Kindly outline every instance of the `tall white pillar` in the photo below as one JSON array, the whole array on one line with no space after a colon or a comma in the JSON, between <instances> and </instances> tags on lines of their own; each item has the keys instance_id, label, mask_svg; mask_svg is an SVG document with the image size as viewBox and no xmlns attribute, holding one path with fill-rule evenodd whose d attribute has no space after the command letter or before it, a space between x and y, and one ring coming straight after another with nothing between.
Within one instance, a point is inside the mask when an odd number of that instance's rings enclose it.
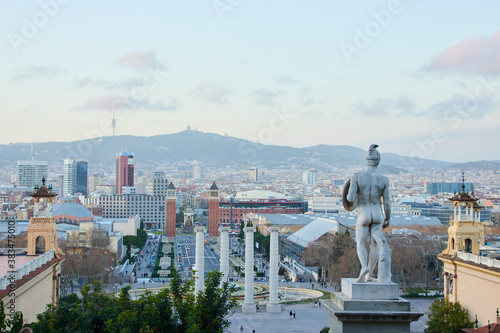
<instances>
[{"instance_id":1,"label":"tall white pillar","mask_svg":"<svg viewBox=\"0 0 500 333\"><path fill-rule=\"evenodd\" d=\"M267 305L267 312L281 312L281 307L279 303L278 292L278 282L279 248L279 241L278 237L280 228L276 227L271 227L267 229L270 233L270 246L269 279L269 301Z\"/></svg>"},{"instance_id":2,"label":"tall white pillar","mask_svg":"<svg viewBox=\"0 0 500 333\"><path fill-rule=\"evenodd\" d=\"M195 268L196 270L195 275L195 296L200 291L204 290L204 238L205 228L199 226L194 229L196 236L196 245Z\"/></svg>"},{"instance_id":3,"label":"tall white pillar","mask_svg":"<svg viewBox=\"0 0 500 333\"><path fill-rule=\"evenodd\" d=\"M228 281L229 273L229 233L230 227L219 227L220 243L220 270L222 274L221 284Z\"/></svg>"},{"instance_id":4,"label":"tall white pillar","mask_svg":"<svg viewBox=\"0 0 500 333\"><path fill-rule=\"evenodd\" d=\"M253 227L244 227L245 239L245 297L244 302L242 305L242 313L252 313L256 312L256 306L254 302L253 292L254 272L254 232L257 230Z\"/></svg>"}]
</instances>

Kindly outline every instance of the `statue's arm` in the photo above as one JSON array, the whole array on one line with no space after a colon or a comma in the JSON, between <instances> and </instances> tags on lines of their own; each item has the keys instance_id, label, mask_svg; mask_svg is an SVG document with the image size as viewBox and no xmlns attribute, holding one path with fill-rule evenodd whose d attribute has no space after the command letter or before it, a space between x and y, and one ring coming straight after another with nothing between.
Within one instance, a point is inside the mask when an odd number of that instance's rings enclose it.
<instances>
[{"instance_id":1,"label":"statue's arm","mask_svg":"<svg viewBox=\"0 0 500 333\"><path fill-rule=\"evenodd\" d=\"M350 202L354 202L356 197L357 189L358 191L357 179L356 175L354 175L351 177L349 190L347 196L347 200Z\"/></svg>"},{"instance_id":2,"label":"statue's arm","mask_svg":"<svg viewBox=\"0 0 500 333\"><path fill-rule=\"evenodd\" d=\"M387 178L384 181L385 184L383 193L382 198L383 196L383 206L385 215L385 219L383 224L383 228L385 228L389 226L391 215L391 201L389 189L389 182Z\"/></svg>"}]
</instances>

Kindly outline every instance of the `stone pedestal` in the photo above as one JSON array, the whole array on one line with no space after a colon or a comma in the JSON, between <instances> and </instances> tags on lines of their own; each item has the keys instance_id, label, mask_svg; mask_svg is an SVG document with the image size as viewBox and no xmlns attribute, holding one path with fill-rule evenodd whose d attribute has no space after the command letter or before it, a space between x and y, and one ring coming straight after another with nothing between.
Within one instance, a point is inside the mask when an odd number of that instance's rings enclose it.
<instances>
[{"instance_id":1,"label":"stone pedestal","mask_svg":"<svg viewBox=\"0 0 500 333\"><path fill-rule=\"evenodd\" d=\"M331 295L330 301L322 301L323 305L330 313L330 332L340 332L344 333L357 332L376 332L393 333L410 332L410 323L419 319L424 313L412 312L410 308L410 302L398 296L398 286L394 283L379 283L375 282L361 283L356 282L356 279L342 279L341 286L343 292L336 292Z\"/></svg>"}]
</instances>

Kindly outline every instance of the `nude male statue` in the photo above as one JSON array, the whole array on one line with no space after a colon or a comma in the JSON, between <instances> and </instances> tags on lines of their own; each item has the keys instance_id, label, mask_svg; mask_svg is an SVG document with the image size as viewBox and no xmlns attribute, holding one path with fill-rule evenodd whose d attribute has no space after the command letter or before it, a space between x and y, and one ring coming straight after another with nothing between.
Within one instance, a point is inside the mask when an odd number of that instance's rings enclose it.
<instances>
[{"instance_id":1,"label":"nude male statue","mask_svg":"<svg viewBox=\"0 0 500 333\"><path fill-rule=\"evenodd\" d=\"M363 171L355 173L352 177L346 184L343 195L343 205L349 212L358 207L358 216L356 224L356 232L357 252L361 265L361 270L357 282L367 282L372 281L378 257L378 275L377 282L386 283L391 282L391 264L390 249L382 232L382 228L388 227L391 213L389 187L389 182L387 178L379 174L377 168L380 161L380 155L377 149L378 145L372 144L369 149L365 160L366 169ZM370 237L370 259L368 263L368 254L366 248L366 243Z\"/></svg>"}]
</instances>

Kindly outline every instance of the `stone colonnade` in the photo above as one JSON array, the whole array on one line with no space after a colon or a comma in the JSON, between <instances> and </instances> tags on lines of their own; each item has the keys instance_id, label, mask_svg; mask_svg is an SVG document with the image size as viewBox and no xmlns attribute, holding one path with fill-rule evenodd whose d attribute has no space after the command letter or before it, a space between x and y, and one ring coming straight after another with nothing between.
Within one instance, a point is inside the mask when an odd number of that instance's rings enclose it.
<instances>
[{"instance_id":1,"label":"stone colonnade","mask_svg":"<svg viewBox=\"0 0 500 333\"><path fill-rule=\"evenodd\" d=\"M245 238L245 298L242 307L242 313L252 313L256 312L256 305L254 301L253 291L254 281L254 234L256 230L253 226L244 228ZM279 253L279 244L278 237L280 229L277 227L269 227L270 236L270 246L269 301L267 305L267 312L281 312L278 295L278 275ZM204 227L195 227L196 237L196 252L195 265L196 271L195 294L204 289L204 234L206 230ZM219 227L220 243L220 270L223 274L221 283L228 281L229 273L229 227Z\"/></svg>"}]
</instances>

